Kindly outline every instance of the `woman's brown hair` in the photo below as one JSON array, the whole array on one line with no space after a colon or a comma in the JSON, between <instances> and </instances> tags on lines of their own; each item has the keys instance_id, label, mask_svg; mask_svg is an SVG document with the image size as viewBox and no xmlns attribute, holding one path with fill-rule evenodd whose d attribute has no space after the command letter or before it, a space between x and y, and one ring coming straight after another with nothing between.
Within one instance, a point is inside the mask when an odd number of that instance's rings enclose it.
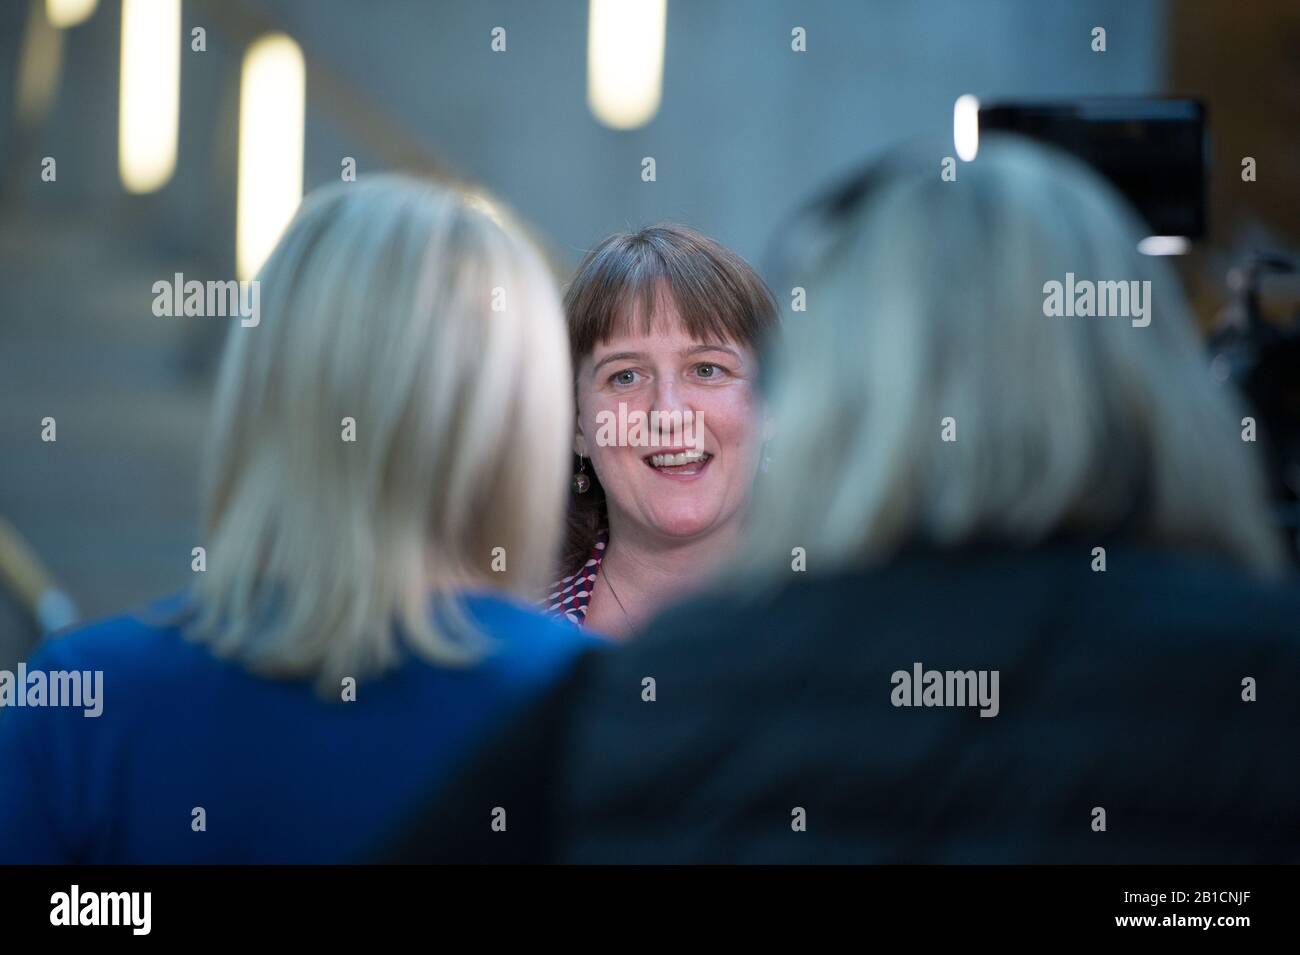
<instances>
[{"instance_id":1,"label":"woman's brown hair","mask_svg":"<svg viewBox=\"0 0 1300 955\"><path fill-rule=\"evenodd\" d=\"M670 300L690 336L702 341L728 341L746 346L758 354L776 325L777 305L767 285L739 255L691 228L666 222L631 233L616 233L602 240L585 256L565 294L564 303L574 370L596 347L637 322L640 332L649 334L666 296ZM593 468L586 468L591 487L582 495L571 491L563 561L563 574L573 573L584 564L607 518L605 495ZM575 472L580 460L574 455Z\"/></svg>"}]
</instances>

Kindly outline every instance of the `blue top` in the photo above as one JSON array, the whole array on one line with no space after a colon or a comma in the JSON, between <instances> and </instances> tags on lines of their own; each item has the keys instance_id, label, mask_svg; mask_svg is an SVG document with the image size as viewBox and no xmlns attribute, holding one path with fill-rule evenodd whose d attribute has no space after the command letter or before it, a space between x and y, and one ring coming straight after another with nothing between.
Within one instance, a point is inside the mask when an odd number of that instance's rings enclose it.
<instances>
[{"instance_id":1,"label":"blue top","mask_svg":"<svg viewBox=\"0 0 1300 955\"><path fill-rule=\"evenodd\" d=\"M338 862L364 859L482 736L561 674L582 650L598 644L576 629L495 597L473 596L463 600L469 618L498 643L497 650L469 669L440 668L413 657L382 677L359 683L354 702L325 702L307 682L263 679L183 638L176 623L146 623L150 615L123 616L74 629L47 640L28 663L25 702L32 703L37 671L102 671L102 714L88 718L83 707L15 707L18 673L0 675L0 863ZM205 811L206 831L197 831L197 807ZM484 807L484 825L491 825L491 807Z\"/></svg>"}]
</instances>

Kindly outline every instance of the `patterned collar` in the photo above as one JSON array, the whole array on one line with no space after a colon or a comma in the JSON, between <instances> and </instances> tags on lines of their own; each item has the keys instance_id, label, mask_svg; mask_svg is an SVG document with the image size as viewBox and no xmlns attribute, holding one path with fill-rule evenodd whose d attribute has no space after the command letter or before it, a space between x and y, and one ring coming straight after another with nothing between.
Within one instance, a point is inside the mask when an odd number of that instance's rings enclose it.
<instances>
[{"instance_id":1,"label":"patterned collar","mask_svg":"<svg viewBox=\"0 0 1300 955\"><path fill-rule=\"evenodd\" d=\"M568 620L579 626L584 625L590 599L608 540L608 529L601 529L585 564L574 573L555 582L546 603L546 613L551 616Z\"/></svg>"}]
</instances>

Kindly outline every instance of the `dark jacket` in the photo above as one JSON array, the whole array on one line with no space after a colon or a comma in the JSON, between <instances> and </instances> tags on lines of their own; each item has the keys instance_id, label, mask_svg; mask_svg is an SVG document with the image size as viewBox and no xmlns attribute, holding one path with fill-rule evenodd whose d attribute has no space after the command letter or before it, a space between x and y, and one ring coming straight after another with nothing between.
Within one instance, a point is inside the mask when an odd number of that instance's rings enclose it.
<instances>
[{"instance_id":1,"label":"dark jacket","mask_svg":"<svg viewBox=\"0 0 1300 955\"><path fill-rule=\"evenodd\" d=\"M1300 862L1300 590L1268 585L1216 561L1111 548L1106 572L1092 572L1090 543L1027 552L991 551L909 556L878 572L817 577L794 574L781 592L754 604L716 595L671 610L632 645L588 655L403 834L394 857L404 861L736 862ZM900 673L920 663L923 670L999 671L998 715L984 717L972 706L900 706ZM506 809L506 831L491 828L496 807ZM1255 680L1255 702L1243 701L1245 678ZM654 678L655 700L646 702L645 678ZM807 828L796 832L800 808Z\"/></svg>"}]
</instances>

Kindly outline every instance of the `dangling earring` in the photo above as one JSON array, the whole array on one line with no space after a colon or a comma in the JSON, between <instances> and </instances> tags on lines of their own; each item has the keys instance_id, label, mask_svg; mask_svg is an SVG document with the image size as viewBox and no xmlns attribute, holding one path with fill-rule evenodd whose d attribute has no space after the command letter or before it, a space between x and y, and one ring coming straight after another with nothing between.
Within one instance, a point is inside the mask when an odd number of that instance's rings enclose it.
<instances>
[{"instance_id":1,"label":"dangling earring","mask_svg":"<svg viewBox=\"0 0 1300 955\"><path fill-rule=\"evenodd\" d=\"M581 494L586 493L590 487L590 479L586 473L585 460L580 454L579 459L579 470L573 475L572 486L574 493Z\"/></svg>"}]
</instances>

